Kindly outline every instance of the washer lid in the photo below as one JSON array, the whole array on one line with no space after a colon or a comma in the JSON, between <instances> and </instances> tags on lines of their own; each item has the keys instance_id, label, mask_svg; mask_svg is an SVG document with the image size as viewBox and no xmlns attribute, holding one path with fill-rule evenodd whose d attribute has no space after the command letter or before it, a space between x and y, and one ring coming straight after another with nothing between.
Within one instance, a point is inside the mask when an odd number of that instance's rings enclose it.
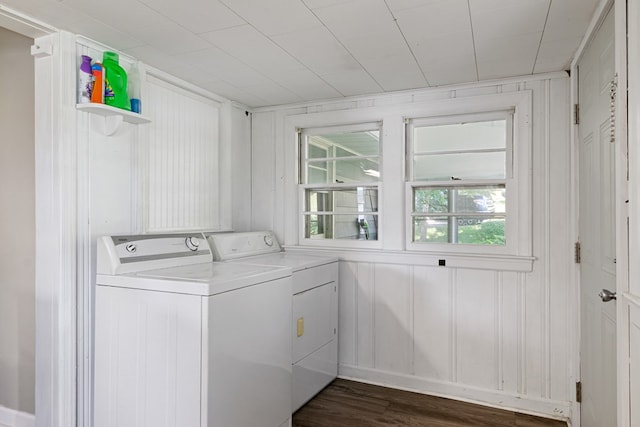
<instances>
[{"instance_id":1,"label":"washer lid","mask_svg":"<svg viewBox=\"0 0 640 427\"><path fill-rule=\"evenodd\" d=\"M208 296L291 276L292 271L289 267L236 263L207 262L205 263L142 271L132 273L116 275L97 275L97 284L101 285L170 292Z\"/></svg>"}]
</instances>

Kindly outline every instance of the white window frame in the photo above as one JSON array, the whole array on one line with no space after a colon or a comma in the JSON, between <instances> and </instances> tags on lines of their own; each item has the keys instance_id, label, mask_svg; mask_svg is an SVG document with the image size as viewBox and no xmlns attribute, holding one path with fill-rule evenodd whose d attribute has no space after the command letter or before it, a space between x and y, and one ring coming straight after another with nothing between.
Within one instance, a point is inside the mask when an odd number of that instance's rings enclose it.
<instances>
[{"instance_id":1,"label":"white window frame","mask_svg":"<svg viewBox=\"0 0 640 427\"><path fill-rule=\"evenodd\" d=\"M381 230L380 226L382 217L380 208L382 176L376 181L367 181L352 183L331 183L307 184L307 171L304 162L308 157L306 144L303 137L331 133L368 131L374 129L379 130L379 153L377 157L379 162L379 170L382 175L383 152L382 148L383 130L381 121L366 121L360 123L317 126L310 126L303 129L298 129L298 199L299 203L298 214L298 238L301 245L325 247L360 248L379 248L381 244ZM369 240L329 239L319 238L307 238L305 231L305 217L308 213L305 204L306 199L305 194L308 189L325 189L330 190L351 189L353 188L371 188L376 190L378 195L378 210L372 214L365 213L361 215L375 215L377 219L377 240ZM326 161L333 161L334 157L328 157ZM360 156L366 158L371 156Z\"/></svg>"},{"instance_id":2,"label":"white window frame","mask_svg":"<svg viewBox=\"0 0 640 427\"><path fill-rule=\"evenodd\" d=\"M452 245L463 248L466 252L474 252L479 246L484 251L495 253L509 253L513 251L514 242L511 237L514 233L513 229L515 221L511 220L511 208L513 204L509 202L510 191L507 191L507 196L505 218L505 231L506 245L475 245L450 242L445 243L429 242L413 242L413 220L415 216L426 216L414 213L414 190L422 188L430 189L443 188L451 189L478 186L504 185L506 190L511 189L514 185L513 163L512 159L513 151L513 111L500 111L495 112L478 113L443 117L410 119L407 125L406 140L408 149L407 162L408 179L412 179L414 174L415 147L414 134L415 128L420 127L499 120L506 120L505 174L505 178L481 180L464 179L443 181L433 180L407 181L406 192L408 223L406 229L407 246L415 250L432 250L445 251Z\"/></svg>"},{"instance_id":3,"label":"white window frame","mask_svg":"<svg viewBox=\"0 0 640 427\"><path fill-rule=\"evenodd\" d=\"M274 205L275 219L274 229L282 231L284 247L294 247L332 250L335 254L343 250L353 256L360 254L359 249L373 249L368 252L362 252L363 260L377 256L386 261L393 254L403 259L409 257L417 262L432 265L433 260L446 259L446 266L505 269L511 271L530 271L533 263L531 198L533 197L531 180L532 166L532 127L533 91L524 87L516 91L481 93L457 98L454 90L436 98L416 99L411 103L362 107L353 103L326 112L319 108L276 113L276 118L282 118L283 126L274 126L273 130L276 140L276 151L282 154L284 174L275 178L283 184L275 187L275 192L281 202ZM514 109L514 131L513 162L517 175L517 186L509 196L517 211L512 214L517 216L517 244L512 253L492 254L475 248L474 252L467 252L450 244L444 252L425 247L411 248L406 241L406 194L403 190L407 182L406 175L405 119L409 117L438 117L506 110ZM382 161L378 213L381 220L379 241L373 242L355 242L337 241L313 242L301 239L300 213L303 207L299 184L299 139L296 132L302 128L313 128L341 124L345 125L378 122L383 123L381 142Z\"/></svg>"},{"instance_id":4,"label":"white window frame","mask_svg":"<svg viewBox=\"0 0 640 427\"><path fill-rule=\"evenodd\" d=\"M406 153L407 180L405 184L405 244L408 251L436 253L451 253L495 255L519 255L528 256L532 254L531 217L531 167L532 163L531 152L531 98L527 97L520 97L519 102L499 104L492 108L488 105L484 110L462 109L450 115L415 115L408 119L405 140L407 145ZM507 118L506 175L504 179L477 180L465 179L458 181L413 181L413 163L414 159L413 140L413 130L415 126L442 125L464 122L474 122ZM413 242L413 196L415 188L453 188L497 184L504 184L506 189L505 228L505 245L494 245L418 242Z\"/></svg>"}]
</instances>

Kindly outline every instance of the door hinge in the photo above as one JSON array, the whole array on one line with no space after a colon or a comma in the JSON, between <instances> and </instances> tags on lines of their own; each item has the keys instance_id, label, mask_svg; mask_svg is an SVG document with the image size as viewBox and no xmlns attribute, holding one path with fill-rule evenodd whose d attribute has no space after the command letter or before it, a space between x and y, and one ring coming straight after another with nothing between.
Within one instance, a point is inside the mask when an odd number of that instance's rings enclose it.
<instances>
[{"instance_id":1,"label":"door hinge","mask_svg":"<svg viewBox=\"0 0 640 427\"><path fill-rule=\"evenodd\" d=\"M579 104L574 104L574 123L575 125L579 125L580 123L579 108Z\"/></svg>"},{"instance_id":2,"label":"door hinge","mask_svg":"<svg viewBox=\"0 0 640 427\"><path fill-rule=\"evenodd\" d=\"M575 241L574 252L574 260L576 264L580 264L581 262L581 245L579 241L577 241L576 243Z\"/></svg>"},{"instance_id":3,"label":"door hinge","mask_svg":"<svg viewBox=\"0 0 640 427\"><path fill-rule=\"evenodd\" d=\"M581 381L577 382L576 383L576 402L581 403L582 401L582 386Z\"/></svg>"}]
</instances>

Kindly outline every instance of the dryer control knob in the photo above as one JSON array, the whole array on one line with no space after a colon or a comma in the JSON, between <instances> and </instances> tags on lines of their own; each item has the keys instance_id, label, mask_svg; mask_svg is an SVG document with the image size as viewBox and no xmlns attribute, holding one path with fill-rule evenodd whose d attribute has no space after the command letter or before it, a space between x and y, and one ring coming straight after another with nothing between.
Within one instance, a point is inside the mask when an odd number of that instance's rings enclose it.
<instances>
[{"instance_id":1,"label":"dryer control knob","mask_svg":"<svg viewBox=\"0 0 640 427\"><path fill-rule=\"evenodd\" d=\"M201 240L196 237L190 236L192 237L188 237L185 239L185 243L188 249L192 251L197 251L200 245L200 241Z\"/></svg>"},{"instance_id":2,"label":"dryer control knob","mask_svg":"<svg viewBox=\"0 0 640 427\"><path fill-rule=\"evenodd\" d=\"M265 235L264 237L264 241L266 245L270 247L273 246L274 241L271 235Z\"/></svg>"}]
</instances>

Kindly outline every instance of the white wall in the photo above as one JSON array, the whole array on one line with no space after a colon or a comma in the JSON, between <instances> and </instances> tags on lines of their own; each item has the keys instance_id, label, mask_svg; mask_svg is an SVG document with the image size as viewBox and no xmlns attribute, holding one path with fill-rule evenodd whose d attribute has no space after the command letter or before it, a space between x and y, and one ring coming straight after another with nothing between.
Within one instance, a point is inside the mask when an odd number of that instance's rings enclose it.
<instances>
[{"instance_id":1,"label":"white wall","mask_svg":"<svg viewBox=\"0 0 640 427\"><path fill-rule=\"evenodd\" d=\"M35 40L40 48L36 62L36 88L40 88L37 106L41 119L36 122L37 197L39 208L36 218L41 235L46 235L37 248L36 294L39 305L37 323L36 405L38 426L91 425L91 396L93 289L95 281L95 243L97 236L210 228L231 228L232 222L230 161L232 140L246 149L250 144L248 123L231 119L238 109L222 98L181 81L158 70L148 70L155 87L142 90L143 113L151 119L151 123L138 125L122 123L113 134L104 131L117 121L75 109L75 76L81 53L98 59L108 47L63 31ZM168 222L149 220L160 217L168 212L173 215ZM121 63L126 69L134 58L121 55ZM166 198L158 204L149 194L157 190L156 194ZM19 425L10 420L5 422L0 415L0 424ZM191 211L206 214L195 218L189 215ZM199 166L212 159L217 165ZM33 391L33 378L29 383Z\"/></svg>"},{"instance_id":2,"label":"white wall","mask_svg":"<svg viewBox=\"0 0 640 427\"><path fill-rule=\"evenodd\" d=\"M535 258L532 270L464 264L460 268L432 266L433 254L415 255L396 249L391 253L383 251L332 250L342 258L340 270L340 376L470 400L562 418L571 418L577 369L575 349L578 337L574 299L570 205L571 175L569 78L556 74L544 78L515 80L362 98L335 103L304 105L273 110L263 109L253 115L253 155L255 176L253 180L254 226L274 229L281 239L290 244L297 242L296 226L290 226L297 218L287 177L296 176L290 152L295 151L295 137L287 134L285 124L288 116L341 111L346 118L351 112L388 108L391 104L397 112L416 103L426 103L437 109L438 103L452 98L465 99L486 95L531 90L533 95L532 126L532 254ZM398 210L381 212L388 221L402 222L404 205L399 199ZM402 246L402 225L396 225L388 237L393 245ZM395 129L384 135L395 135L397 144L404 144ZM402 197L402 187L390 197Z\"/></svg>"},{"instance_id":3,"label":"white wall","mask_svg":"<svg viewBox=\"0 0 640 427\"><path fill-rule=\"evenodd\" d=\"M33 40L0 27L0 80L2 88L0 99L0 208L0 229L4 244L0 246L0 410L4 407L32 414L35 410L34 396L35 302L35 253L34 249L35 233L34 132L34 67L30 49Z\"/></svg>"}]
</instances>

